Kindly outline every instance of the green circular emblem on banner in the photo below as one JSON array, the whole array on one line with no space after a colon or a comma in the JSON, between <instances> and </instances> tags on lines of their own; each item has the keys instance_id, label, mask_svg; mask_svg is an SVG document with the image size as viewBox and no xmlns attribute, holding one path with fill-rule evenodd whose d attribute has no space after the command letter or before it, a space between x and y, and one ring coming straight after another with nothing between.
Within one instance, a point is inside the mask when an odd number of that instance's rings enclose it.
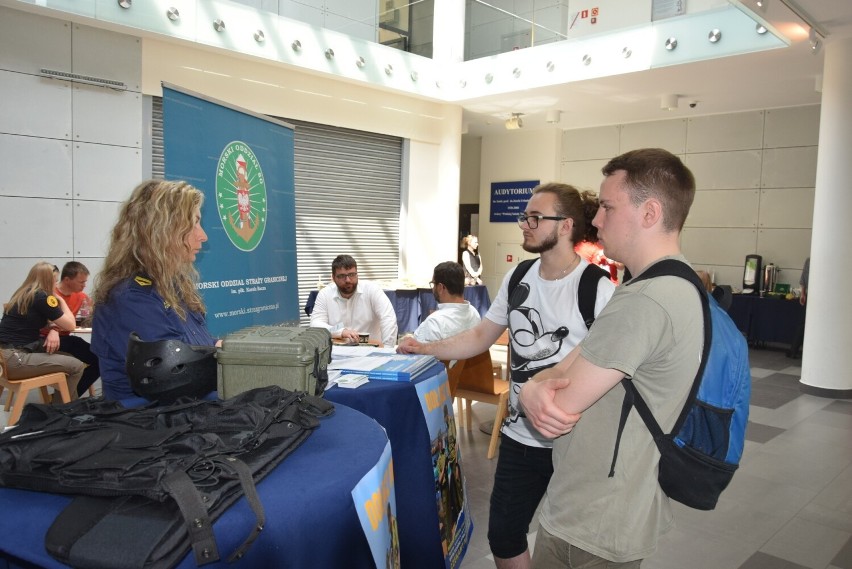
<instances>
[{"instance_id":1,"label":"green circular emblem on banner","mask_svg":"<svg viewBox=\"0 0 852 569\"><path fill-rule=\"evenodd\" d=\"M246 252L254 250L262 239L266 227L267 209L267 195L264 177L259 161L249 146L242 141L234 141L226 145L222 152L218 163L216 181L216 202L221 223L233 245L239 249Z\"/></svg>"}]
</instances>

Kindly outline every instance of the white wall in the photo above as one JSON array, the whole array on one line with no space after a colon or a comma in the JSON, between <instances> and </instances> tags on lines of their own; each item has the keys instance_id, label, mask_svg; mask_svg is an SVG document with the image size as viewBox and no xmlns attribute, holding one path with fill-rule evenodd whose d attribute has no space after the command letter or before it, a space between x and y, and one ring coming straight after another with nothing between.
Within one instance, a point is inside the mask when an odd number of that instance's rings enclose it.
<instances>
[{"instance_id":1,"label":"white wall","mask_svg":"<svg viewBox=\"0 0 852 569\"><path fill-rule=\"evenodd\" d=\"M0 7L0 119L0 154L3 158L4 174L0 179L0 276L0 299L6 302L33 264L42 259L60 266L71 259L83 262L94 273L98 271L108 244L108 237L119 203L142 178L141 144L142 140L141 45L137 38ZM126 92L39 77L39 69L43 68L125 82Z\"/></svg>"},{"instance_id":2,"label":"white wall","mask_svg":"<svg viewBox=\"0 0 852 569\"><path fill-rule=\"evenodd\" d=\"M561 179L596 189L601 179L600 168L613 156L635 148L662 147L680 156L695 175L697 188L696 197L682 235L682 249L695 267L715 272L716 282L741 288L745 255L756 253L782 269L777 282L797 286L802 265L810 250L819 124L819 106L807 106L631 124L565 131L562 148Z\"/></svg>"},{"instance_id":3,"label":"white wall","mask_svg":"<svg viewBox=\"0 0 852 569\"><path fill-rule=\"evenodd\" d=\"M560 130L554 130L531 132L515 131L482 138L481 149L480 211L479 250L483 265L483 282L488 287L491 298L495 296L503 277L511 265L505 262L505 252L513 251L513 265L521 259L534 256L521 252L522 234L517 223L490 223L490 191L492 182L539 180L543 183L559 180Z\"/></svg>"},{"instance_id":4,"label":"white wall","mask_svg":"<svg viewBox=\"0 0 852 569\"><path fill-rule=\"evenodd\" d=\"M73 258L84 262L95 272L100 267L117 208L141 179L142 95L160 95L163 81L255 112L410 138L407 178L403 180L405 209L423 218L421 223L406 226L400 242L407 243L401 275L428 280L434 265L457 254L458 187L461 150L461 108L407 96L198 47L88 28L57 20L0 7L0 100L13 102L0 106L0 149L5 157L14 157L0 184L0 225L3 235L0 245L0 298L8 299L34 261L44 259L60 265ZM125 81L131 89L121 94L97 88L71 86L34 75L40 67L50 67Z\"/></svg>"},{"instance_id":5,"label":"white wall","mask_svg":"<svg viewBox=\"0 0 852 569\"><path fill-rule=\"evenodd\" d=\"M543 182L554 180L597 191L602 180L601 167L613 156L640 147L662 147L680 156L696 177L697 195L683 232L682 249L694 266L716 272L716 283L741 288L744 256L755 253L782 268L777 281L797 287L803 262L810 252L820 106L807 106L700 117L559 131L555 141L552 131L525 132L518 131L482 138L479 163L463 164L462 180L478 165L481 169L480 198L480 245L485 265L484 277L493 296L508 266L497 253L511 250L506 244L522 242L517 227L488 222L490 182L539 179Z\"/></svg>"}]
</instances>

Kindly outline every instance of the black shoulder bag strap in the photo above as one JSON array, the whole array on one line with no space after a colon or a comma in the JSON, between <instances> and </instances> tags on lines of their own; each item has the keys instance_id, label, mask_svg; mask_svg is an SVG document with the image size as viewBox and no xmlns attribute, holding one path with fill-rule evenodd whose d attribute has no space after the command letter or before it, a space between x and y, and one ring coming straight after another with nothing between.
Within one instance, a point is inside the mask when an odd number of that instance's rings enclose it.
<instances>
[{"instance_id":1,"label":"black shoulder bag strap","mask_svg":"<svg viewBox=\"0 0 852 569\"><path fill-rule=\"evenodd\" d=\"M581 277L578 288L578 298L579 310L588 330L595 321L595 309L598 284L601 278L609 278L609 273L605 270L597 265L590 263L585 269Z\"/></svg>"},{"instance_id":2,"label":"black shoulder bag strap","mask_svg":"<svg viewBox=\"0 0 852 569\"><path fill-rule=\"evenodd\" d=\"M662 276L676 276L691 282L697 289L701 300L704 325L704 341L701 360L688 397L672 432L677 433L682 427L693 401L695 400L709 355L712 338L712 327L708 297L703 285L694 270L684 262L673 259L666 259L655 264L624 286L647 279ZM621 383L626 392L621 411L611 469L608 476L613 477L621 438L631 407L636 408L661 452L663 448L665 435L646 403L630 379L624 378Z\"/></svg>"}]
</instances>

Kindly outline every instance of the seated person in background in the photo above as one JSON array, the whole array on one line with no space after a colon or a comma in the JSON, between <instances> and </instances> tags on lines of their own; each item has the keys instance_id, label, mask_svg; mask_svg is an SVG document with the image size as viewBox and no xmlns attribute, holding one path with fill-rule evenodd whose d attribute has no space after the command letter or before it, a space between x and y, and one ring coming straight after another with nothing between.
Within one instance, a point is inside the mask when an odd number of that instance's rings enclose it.
<instances>
[{"instance_id":1,"label":"seated person in background","mask_svg":"<svg viewBox=\"0 0 852 569\"><path fill-rule=\"evenodd\" d=\"M462 261L465 273L465 285L482 285L481 275L483 270L481 258L478 252L478 238L474 235L467 235L462 239L461 246L463 250L462 255Z\"/></svg>"},{"instance_id":2,"label":"seated person in background","mask_svg":"<svg viewBox=\"0 0 852 569\"><path fill-rule=\"evenodd\" d=\"M41 334L46 337L45 345L71 355L88 365L77 387L77 396L82 395L101 376L97 357L91 351L89 342L80 337L71 335L69 331L61 330L57 325L52 325L41 330ZM63 266L59 283L54 288L54 294L58 297L64 299L77 320L88 318L91 305L90 299L83 291L86 285L90 273L86 266L79 262L71 261Z\"/></svg>"},{"instance_id":3,"label":"seated person in background","mask_svg":"<svg viewBox=\"0 0 852 569\"><path fill-rule=\"evenodd\" d=\"M475 327L480 321L480 316L478 312L469 302L464 299L464 271L462 266L455 262L443 262L434 267L431 285L433 294L439 307L424 320L413 333L414 338L421 342L432 342L453 336L463 331Z\"/></svg>"},{"instance_id":4,"label":"seated person in background","mask_svg":"<svg viewBox=\"0 0 852 569\"><path fill-rule=\"evenodd\" d=\"M112 231L109 249L97 281L94 295L95 303L92 342L92 350L100 360L104 396L108 399L126 399L134 396L124 368L130 332L137 332L141 340L148 342L170 339L180 340L188 344L212 346L221 344L208 331L205 319L206 308L196 288L197 272L193 264L207 237L200 224L203 193L185 182L152 180L140 184L121 208L117 222Z\"/></svg>"},{"instance_id":5,"label":"seated person in background","mask_svg":"<svg viewBox=\"0 0 852 569\"><path fill-rule=\"evenodd\" d=\"M5 311L0 324L0 349L6 365L7 380L20 380L56 372L65 373L71 398L77 398L77 385L84 371L85 364L72 356L57 352L59 342L49 343L40 336L40 330L50 323L64 330L73 330L76 324L74 315L63 298L53 295L55 281L51 263L39 262L31 268L23 284L18 288L4 307Z\"/></svg>"},{"instance_id":6,"label":"seated person in background","mask_svg":"<svg viewBox=\"0 0 852 569\"><path fill-rule=\"evenodd\" d=\"M356 260L348 255L339 255L332 261L332 275L335 286L326 286L318 293L310 320L310 326L326 328L330 331L333 338L344 340L350 343L358 343L360 333L369 334L372 341L379 341L382 345L391 346L396 344L398 325L394 309L381 287L370 281L359 281Z\"/></svg>"}]
</instances>

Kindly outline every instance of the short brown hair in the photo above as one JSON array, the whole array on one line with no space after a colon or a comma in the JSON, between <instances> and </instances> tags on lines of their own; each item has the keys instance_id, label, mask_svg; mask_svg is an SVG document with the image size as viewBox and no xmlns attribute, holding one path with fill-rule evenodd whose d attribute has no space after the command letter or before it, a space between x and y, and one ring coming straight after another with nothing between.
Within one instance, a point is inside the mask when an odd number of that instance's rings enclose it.
<instances>
[{"instance_id":1,"label":"short brown hair","mask_svg":"<svg viewBox=\"0 0 852 569\"><path fill-rule=\"evenodd\" d=\"M591 225L599 207L598 197L591 191L581 192L573 186L565 183L551 182L536 186L533 190L533 195L540 193L549 193L556 197L556 214L573 219L573 226L571 241L576 244L582 241L597 242L597 228Z\"/></svg>"},{"instance_id":2,"label":"short brown hair","mask_svg":"<svg viewBox=\"0 0 852 569\"><path fill-rule=\"evenodd\" d=\"M601 170L606 177L612 175L621 170L625 171L625 185L633 205L637 206L652 197L658 199L663 207L663 228L668 231L681 231L694 199L695 193L695 181L692 173L677 156L663 149L657 148L647 148L629 151L610 160Z\"/></svg>"},{"instance_id":3,"label":"short brown hair","mask_svg":"<svg viewBox=\"0 0 852 569\"><path fill-rule=\"evenodd\" d=\"M454 296L460 296L464 294L464 269L460 263L448 261L438 264L433 271L433 282L436 284L440 283L444 285L449 293Z\"/></svg>"}]
</instances>

